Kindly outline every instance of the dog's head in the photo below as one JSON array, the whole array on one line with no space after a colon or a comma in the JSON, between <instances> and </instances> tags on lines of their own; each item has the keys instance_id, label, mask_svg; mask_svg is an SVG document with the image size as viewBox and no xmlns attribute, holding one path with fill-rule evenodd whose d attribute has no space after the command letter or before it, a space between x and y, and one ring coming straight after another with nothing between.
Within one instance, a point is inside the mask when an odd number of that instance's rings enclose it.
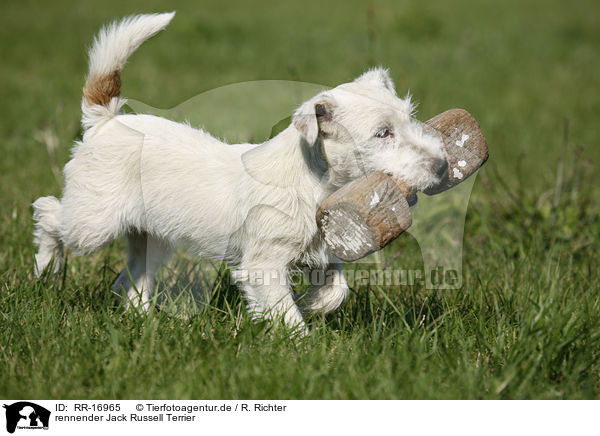
<instances>
[{"instance_id":1,"label":"dog's head","mask_svg":"<svg viewBox=\"0 0 600 436\"><path fill-rule=\"evenodd\" d=\"M444 156L441 139L412 117L414 107L409 96L402 98L397 97L393 82L385 69L373 69L353 81L319 94L302 105L293 116L293 124L311 148L320 146L328 167L327 173L331 184L341 186L362 175L377 171L388 173L412 187L421 190L439 183L447 165Z\"/></svg>"}]
</instances>

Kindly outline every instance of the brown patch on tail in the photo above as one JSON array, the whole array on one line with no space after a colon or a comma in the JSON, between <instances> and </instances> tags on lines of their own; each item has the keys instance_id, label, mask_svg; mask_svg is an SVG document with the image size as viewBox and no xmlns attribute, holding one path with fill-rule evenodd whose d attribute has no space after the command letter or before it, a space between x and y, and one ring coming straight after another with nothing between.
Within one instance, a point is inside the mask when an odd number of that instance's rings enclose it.
<instances>
[{"instance_id":1,"label":"brown patch on tail","mask_svg":"<svg viewBox=\"0 0 600 436\"><path fill-rule=\"evenodd\" d=\"M115 70L114 72L104 75L93 75L88 77L83 90L83 94L88 104L102 105L104 106L108 104L112 98L120 95L121 85L120 70Z\"/></svg>"}]
</instances>

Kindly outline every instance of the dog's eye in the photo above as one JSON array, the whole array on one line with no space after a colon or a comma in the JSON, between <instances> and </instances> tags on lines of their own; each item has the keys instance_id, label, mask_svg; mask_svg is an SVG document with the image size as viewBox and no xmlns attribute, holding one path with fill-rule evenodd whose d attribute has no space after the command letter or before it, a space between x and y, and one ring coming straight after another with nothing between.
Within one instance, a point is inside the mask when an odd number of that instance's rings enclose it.
<instances>
[{"instance_id":1,"label":"dog's eye","mask_svg":"<svg viewBox=\"0 0 600 436\"><path fill-rule=\"evenodd\" d=\"M390 136L391 134L391 133L390 129L386 127L377 132L375 136L378 138L386 138Z\"/></svg>"}]
</instances>

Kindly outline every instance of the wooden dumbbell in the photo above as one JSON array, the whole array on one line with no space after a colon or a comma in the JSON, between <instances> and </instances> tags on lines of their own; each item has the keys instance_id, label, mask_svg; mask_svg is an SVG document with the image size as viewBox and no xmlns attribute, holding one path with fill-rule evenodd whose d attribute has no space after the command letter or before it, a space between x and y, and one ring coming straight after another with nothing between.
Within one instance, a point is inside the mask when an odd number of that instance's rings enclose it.
<instances>
[{"instance_id":1,"label":"wooden dumbbell","mask_svg":"<svg viewBox=\"0 0 600 436\"><path fill-rule=\"evenodd\" d=\"M333 253L339 258L345 261L354 261L382 248L411 226L412 220L410 208L416 201L416 191L382 172L376 172L360 178L342 187L321 203L316 215L317 223L324 239ZM475 172L489 158L485 139L476 121L467 111L460 109L451 109L425 122L433 129L432 133L441 135L448 164L448 171L440 184L425 191L428 195L440 193L463 181Z\"/></svg>"}]
</instances>

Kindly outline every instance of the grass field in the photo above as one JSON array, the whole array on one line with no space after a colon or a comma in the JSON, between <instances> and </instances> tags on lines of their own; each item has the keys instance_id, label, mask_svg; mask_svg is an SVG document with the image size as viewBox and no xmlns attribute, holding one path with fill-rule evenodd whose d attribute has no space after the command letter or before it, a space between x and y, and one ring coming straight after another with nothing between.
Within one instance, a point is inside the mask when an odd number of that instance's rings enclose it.
<instances>
[{"instance_id":1,"label":"grass field","mask_svg":"<svg viewBox=\"0 0 600 436\"><path fill-rule=\"evenodd\" d=\"M277 2L251 6L249 2L138 1L58 2L9 1L0 6L0 102L0 398L112 398L447 399L531 399L598 398L600 394L600 198L598 114L600 110L600 3L589 1L413 1ZM290 341L284 333L251 323L225 268L202 263L199 268L181 256L167 267L175 274L203 284L212 296L209 307L201 311L188 304L190 316L175 316L170 310L143 316L122 313L115 305L109 286L124 263L122 241L87 259L69 256L63 282L33 279L31 202L41 195L60 195L62 166L68 160L70 144L80 135L80 94L86 69L85 49L102 23L133 12L177 10L178 14L168 30L144 45L133 57L123 73L123 95L158 108L170 108L198 94L223 85L263 79L295 80L332 86L352 79L373 64L389 67L400 94L410 90L420 104L418 118L424 120L450 107L464 107L476 116L487 138L491 157L475 182L465 224L462 288L436 292L419 285L384 288L376 285L355 287L345 308L337 314L310 320L312 332L303 342ZM422 265L417 243L410 235L402 235L381 256L402 255L402 265Z\"/></svg>"}]
</instances>

